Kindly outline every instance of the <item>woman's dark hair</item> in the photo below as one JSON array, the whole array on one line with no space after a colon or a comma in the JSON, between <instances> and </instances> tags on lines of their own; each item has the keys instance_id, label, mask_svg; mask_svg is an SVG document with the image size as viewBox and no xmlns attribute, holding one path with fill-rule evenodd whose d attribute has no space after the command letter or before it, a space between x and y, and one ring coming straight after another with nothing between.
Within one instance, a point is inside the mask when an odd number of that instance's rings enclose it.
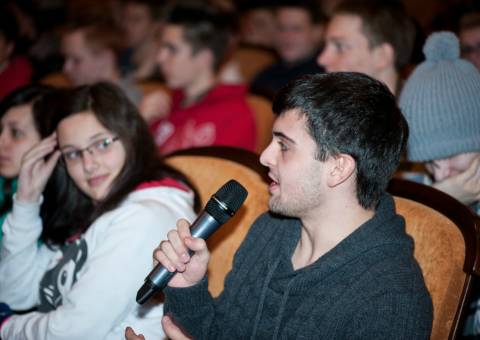
<instances>
[{"instance_id":1,"label":"woman's dark hair","mask_svg":"<svg viewBox=\"0 0 480 340\"><path fill-rule=\"evenodd\" d=\"M141 183L158 180L167 177L181 181L193 189L189 181L180 173L164 164L160 158L156 147L147 125L134 106L120 89L113 84L102 82L93 85L83 86L64 91L60 97L56 95L56 102L54 106L48 104L54 98L47 98L35 107L40 111L49 111L53 119L50 125L50 129L56 127L61 120L80 112L88 111L93 113L100 123L118 137L125 149L126 155L126 160L122 170L114 181L111 190L103 200L94 205L91 199L79 190L68 175L64 166L58 164L51 179L52 185L45 192L44 211L42 215L44 228L41 239L48 244L62 244L70 237L86 230L101 215L115 208ZM52 106L55 112L51 112Z\"/></svg>"},{"instance_id":2,"label":"woman's dark hair","mask_svg":"<svg viewBox=\"0 0 480 340\"><path fill-rule=\"evenodd\" d=\"M0 101L0 118L4 116L9 109L16 106L27 104L32 104L38 99L44 95L53 92L54 88L50 86L38 84L31 84L18 88L10 93ZM35 126L37 129L43 116L34 114L33 117Z\"/></svg>"},{"instance_id":3,"label":"woman's dark hair","mask_svg":"<svg viewBox=\"0 0 480 340\"><path fill-rule=\"evenodd\" d=\"M53 91L52 87L44 85L37 85L26 85L15 90L5 97L0 103L0 119L12 108L18 106L28 104L32 104L44 95ZM4 199L3 203L0 207L0 216L11 210L12 206L13 186L12 179L5 179L3 188L4 194ZM39 128L42 123L43 116L39 115L35 115L32 111L32 116L35 128L38 131L42 138L47 136L42 134Z\"/></svg>"}]
</instances>

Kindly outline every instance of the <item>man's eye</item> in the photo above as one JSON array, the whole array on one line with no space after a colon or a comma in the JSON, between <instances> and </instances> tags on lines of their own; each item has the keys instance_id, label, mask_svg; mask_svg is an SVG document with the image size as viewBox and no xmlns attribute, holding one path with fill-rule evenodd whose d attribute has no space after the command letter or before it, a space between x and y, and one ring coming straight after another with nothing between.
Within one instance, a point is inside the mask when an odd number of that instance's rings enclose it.
<instances>
[{"instance_id":1,"label":"man's eye","mask_svg":"<svg viewBox=\"0 0 480 340\"><path fill-rule=\"evenodd\" d=\"M288 149L287 145L284 143L280 141L278 143L280 147L280 150L283 151L287 151Z\"/></svg>"},{"instance_id":2,"label":"man's eye","mask_svg":"<svg viewBox=\"0 0 480 340\"><path fill-rule=\"evenodd\" d=\"M333 42L334 48L339 52L344 52L346 49L346 45L340 42Z\"/></svg>"}]
</instances>

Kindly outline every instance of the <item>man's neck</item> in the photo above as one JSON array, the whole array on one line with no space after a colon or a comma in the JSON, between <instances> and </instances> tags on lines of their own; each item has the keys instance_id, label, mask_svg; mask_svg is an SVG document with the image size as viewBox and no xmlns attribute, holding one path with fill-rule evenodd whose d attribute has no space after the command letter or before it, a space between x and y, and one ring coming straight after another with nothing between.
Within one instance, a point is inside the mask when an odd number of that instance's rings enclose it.
<instances>
[{"instance_id":1,"label":"man's neck","mask_svg":"<svg viewBox=\"0 0 480 340\"><path fill-rule=\"evenodd\" d=\"M200 76L193 82L183 89L184 95L184 99L182 102L182 107L187 107L195 104L202 100L209 91L215 85L216 81L215 77L213 73L206 73Z\"/></svg>"},{"instance_id":2,"label":"man's neck","mask_svg":"<svg viewBox=\"0 0 480 340\"><path fill-rule=\"evenodd\" d=\"M107 81L112 82L116 84L120 83L121 79L120 73L118 69L114 66L113 65L105 68L104 69L100 78L105 81Z\"/></svg>"},{"instance_id":3,"label":"man's neck","mask_svg":"<svg viewBox=\"0 0 480 340\"><path fill-rule=\"evenodd\" d=\"M372 210L363 209L356 201L335 206L326 206L321 209L306 216L301 218L302 225L301 236L296 248L292 257L292 264L295 269L300 269L313 263L340 243L344 239L354 232L358 228L367 221L372 218L375 212Z\"/></svg>"},{"instance_id":4,"label":"man's neck","mask_svg":"<svg viewBox=\"0 0 480 340\"><path fill-rule=\"evenodd\" d=\"M381 81L386 84L390 91L396 96L398 96L397 95L399 76L398 71L397 73L393 67L383 71L375 77L376 79Z\"/></svg>"}]
</instances>

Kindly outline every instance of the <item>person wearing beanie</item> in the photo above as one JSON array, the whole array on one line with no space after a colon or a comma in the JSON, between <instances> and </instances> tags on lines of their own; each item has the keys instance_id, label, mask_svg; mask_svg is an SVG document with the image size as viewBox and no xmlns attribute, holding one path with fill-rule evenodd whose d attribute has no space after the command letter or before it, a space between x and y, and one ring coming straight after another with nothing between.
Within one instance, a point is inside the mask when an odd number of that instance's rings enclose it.
<instances>
[{"instance_id":1,"label":"person wearing beanie","mask_svg":"<svg viewBox=\"0 0 480 340\"><path fill-rule=\"evenodd\" d=\"M410 130L407 152L408 161L424 163L429 175L421 178L422 183L430 184L472 207L480 215L480 72L469 62L460 58L459 39L452 32L437 32L430 35L423 48L426 60L418 65L405 84L401 95L399 104L408 122Z\"/></svg>"},{"instance_id":2,"label":"person wearing beanie","mask_svg":"<svg viewBox=\"0 0 480 340\"><path fill-rule=\"evenodd\" d=\"M449 194L472 208L479 215L480 213L480 72L469 62L460 58L459 40L452 32L436 32L429 36L423 49L426 60L418 65L405 84L401 95L399 104L409 124L409 137L407 149L407 157L409 161L423 163L429 175L416 175L408 174L404 177L431 185ZM476 338L480 335L480 296L478 288L474 293L465 321L464 336Z\"/></svg>"}]
</instances>

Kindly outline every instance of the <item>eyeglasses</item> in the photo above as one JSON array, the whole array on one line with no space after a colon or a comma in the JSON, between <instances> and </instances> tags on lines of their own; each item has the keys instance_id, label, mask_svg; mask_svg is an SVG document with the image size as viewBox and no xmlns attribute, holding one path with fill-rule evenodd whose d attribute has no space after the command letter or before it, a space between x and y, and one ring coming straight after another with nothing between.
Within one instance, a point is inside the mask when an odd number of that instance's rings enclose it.
<instances>
[{"instance_id":1,"label":"eyeglasses","mask_svg":"<svg viewBox=\"0 0 480 340\"><path fill-rule=\"evenodd\" d=\"M107 153L111 149L111 145L115 142L119 140L118 136L113 137L109 137L100 139L93 142L85 148L81 149L70 149L65 151L61 151L62 158L66 164L70 165L74 165L78 163L83 160L84 152L87 151L92 155L99 155Z\"/></svg>"}]
</instances>

